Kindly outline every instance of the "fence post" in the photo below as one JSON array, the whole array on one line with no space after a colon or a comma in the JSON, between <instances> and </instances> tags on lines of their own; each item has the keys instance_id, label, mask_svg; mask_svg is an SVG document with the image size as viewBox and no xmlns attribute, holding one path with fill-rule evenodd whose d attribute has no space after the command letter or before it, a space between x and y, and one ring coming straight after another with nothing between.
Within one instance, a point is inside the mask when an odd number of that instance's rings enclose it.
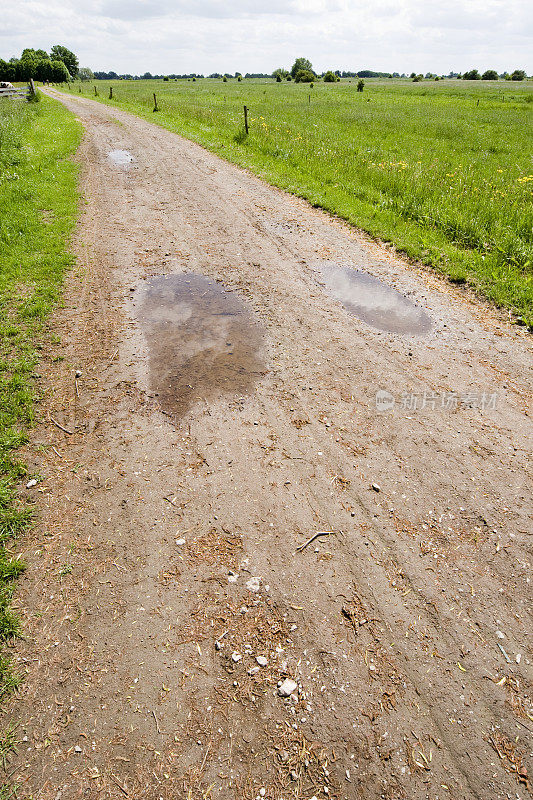
<instances>
[{"instance_id":1,"label":"fence post","mask_svg":"<svg viewBox=\"0 0 533 800\"><path fill-rule=\"evenodd\" d=\"M248 109L246 105L244 107L244 121L245 131L247 135L249 133L248 116Z\"/></svg>"},{"instance_id":2,"label":"fence post","mask_svg":"<svg viewBox=\"0 0 533 800\"><path fill-rule=\"evenodd\" d=\"M98 95L97 89L95 84L94 87L94 92L95 96L99 96Z\"/></svg>"},{"instance_id":3,"label":"fence post","mask_svg":"<svg viewBox=\"0 0 533 800\"><path fill-rule=\"evenodd\" d=\"M111 86L109 89L109 99L113 99L113 89Z\"/></svg>"},{"instance_id":4,"label":"fence post","mask_svg":"<svg viewBox=\"0 0 533 800\"><path fill-rule=\"evenodd\" d=\"M153 111L155 112L159 111L159 109L157 103L156 93L153 93L154 104L154 108Z\"/></svg>"},{"instance_id":5,"label":"fence post","mask_svg":"<svg viewBox=\"0 0 533 800\"><path fill-rule=\"evenodd\" d=\"M29 79L29 84L30 96L33 97L35 96L36 92L34 82L32 78Z\"/></svg>"}]
</instances>

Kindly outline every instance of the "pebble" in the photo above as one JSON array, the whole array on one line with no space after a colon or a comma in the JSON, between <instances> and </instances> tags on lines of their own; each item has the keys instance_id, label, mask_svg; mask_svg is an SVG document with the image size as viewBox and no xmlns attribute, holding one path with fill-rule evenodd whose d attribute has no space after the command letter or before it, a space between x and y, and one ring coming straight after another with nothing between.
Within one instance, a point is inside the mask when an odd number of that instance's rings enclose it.
<instances>
[{"instance_id":1,"label":"pebble","mask_svg":"<svg viewBox=\"0 0 533 800\"><path fill-rule=\"evenodd\" d=\"M262 797L265 797L266 793L266 789L265 788L261 788L259 791L259 795Z\"/></svg>"},{"instance_id":2,"label":"pebble","mask_svg":"<svg viewBox=\"0 0 533 800\"><path fill-rule=\"evenodd\" d=\"M26 484L26 488L28 489L32 488L37 485L37 481L36 479L32 479Z\"/></svg>"},{"instance_id":3,"label":"pebble","mask_svg":"<svg viewBox=\"0 0 533 800\"><path fill-rule=\"evenodd\" d=\"M236 652L233 652L231 657L234 663L235 662L236 663L242 660L242 655Z\"/></svg>"},{"instance_id":4,"label":"pebble","mask_svg":"<svg viewBox=\"0 0 533 800\"><path fill-rule=\"evenodd\" d=\"M218 651L222 650L223 646L224 646L223 643L219 642L220 641L215 641L215 649Z\"/></svg>"},{"instance_id":5,"label":"pebble","mask_svg":"<svg viewBox=\"0 0 533 800\"><path fill-rule=\"evenodd\" d=\"M186 544L186 540L184 538L180 538L175 540L175 544L179 546Z\"/></svg>"},{"instance_id":6,"label":"pebble","mask_svg":"<svg viewBox=\"0 0 533 800\"><path fill-rule=\"evenodd\" d=\"M77 744L74 748L74 752L78 753L82 753L83 752L81 747L78 745Z\"/></svg>"},{"instance_id":7,"label":"pebble","mask_svg":"<svg viewBox=\"0 0 533 800\"><path fill-rule=\"evenodd\" d=\"M297 684L294 680L287 678L281 684L278 689L278 694L282 697L289 697L294 693L297 688Z\"/></svg>"},{"instance_id":8,"label":"pebble","mask_svg":"<svg viewBox=\"0 0 533 800\"><path fill-rule=\"evenodd\" d=\"M251 579L246 582L246 586L250 591L257 592L260 590L260 580L262 580L258 577L252 577Z\"/></svg>"},{"instance_id":9,"label":"pebble","mask_svg":"<svg viewBox=\"0 0 533 800\"><path fill-rule=\"evenodd\" d=\"M82 375L82 371L78 369L77 371L76 369L75 376L76 378L80 378Z\"/></svg>"},{"instance_id":10,"label":"pebble","mask_svg":"<svg viewBox=\"0 0 533 800\"><path fill-rule=\"evenodd\" d=\"M253 667L249 669L248 672L249 675L253 675L257 674L260 670L260 668L258 667Z\"/></svg>"},{"instance_id":11,"label":"pebble","mask_svg":"<svg viewBox=\"0 0 533 800\"><path fill-rule=\"evenodd\" d=\"M380 486L376 483L372 483L371 486L372 489L376 492L380 492Z\"/></svg>"},{"instance_id":12,"label":"pebble","mask_svg":"<svg viewBox=\"0 0 533 800\"><path fill-rule=\"evenodd\" d=\"M265 667L268 665L268 661L266 657L262 656L258 656L256 659L257 664L261 667Z\"/></svg>"}]
</instances>

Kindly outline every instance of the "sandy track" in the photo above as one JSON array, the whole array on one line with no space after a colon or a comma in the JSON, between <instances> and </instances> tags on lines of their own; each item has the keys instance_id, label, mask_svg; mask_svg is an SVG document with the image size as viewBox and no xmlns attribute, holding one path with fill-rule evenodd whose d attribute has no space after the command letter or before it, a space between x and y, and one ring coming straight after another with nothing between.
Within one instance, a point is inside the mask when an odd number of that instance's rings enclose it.
<instances>
[{"instance_id":1,"label":"sandy track","mask_svg":"<svg viewBox=\"0 0 533 800\"><path fill-rule=\"evenodd\" d=\"M29 569L20 584L19 601L29 637L16 650L29 675L14 708L25 739L10 769L27 794L42 800L81 798L256 798L324 798L527 798L533 716L530 661L531 489L528 461L531 445L531 339L491 311L341 224L165 130L89 100L66 97L63 102L82 119L86 132L80 154L85 205L77 236L78 267L67 283L67 307L56 317L63 344L46 356L47 408L71 436L49 421L41 426L29 456L43 478L36 496L41 521L25 547ZM209 395L177 420L160 407L138 318L139 288L147 277L193 271L221 281L248 304L263 335L263 373L245 396L222 395L214 374ZM315 266L324 261L351 264L389 282L427 310L435 325L427 337L402 337L377 331L350 315L324 292ZM404 409L399 402L402 391L422 396L424 392L474 393L473 407ZM376 411L376 390L390 391L398 401L391 412ZM278 697L276 684L289 676L300 683L292 700ZM109 151L127 149L135 160L125 168L109 163ZM498 393L496 408L477 408L482 393ZM318 531L333 531L299 552L295 550ZM74 369L82 370L76 393Z\"/></svg>"}]
</instances>

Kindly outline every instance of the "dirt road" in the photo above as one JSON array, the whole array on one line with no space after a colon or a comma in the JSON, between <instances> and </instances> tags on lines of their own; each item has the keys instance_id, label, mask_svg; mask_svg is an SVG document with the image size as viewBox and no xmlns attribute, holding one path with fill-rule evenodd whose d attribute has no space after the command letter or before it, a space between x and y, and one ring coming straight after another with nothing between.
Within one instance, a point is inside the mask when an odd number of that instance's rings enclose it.
<instances>
[{"instance_id":1,"label":"dirt road","mask_svg":"<svg viewBox=\"0 0 533 800\"><path fill-rule=\"evenodd\" d=\"M15 647L26 681L13 707L24 740L10 769L22 796L43 800L83 798L207 798L447 800L525 798L531 794L531 528L530 437L531 337L506 319L342 224L166 130L84 98L63 101L83 122L86 134L79 154L85 203L75 245L79 261L66 286L66 305L54 322L62 342L43 358L44 416L28 455L42 481L30 491L41 516L24 549L28 567L17 593L27 637ZM339 266L367 272L400 292L407 301L367 281L359 296Z\"/></svg>"}]
</instances>

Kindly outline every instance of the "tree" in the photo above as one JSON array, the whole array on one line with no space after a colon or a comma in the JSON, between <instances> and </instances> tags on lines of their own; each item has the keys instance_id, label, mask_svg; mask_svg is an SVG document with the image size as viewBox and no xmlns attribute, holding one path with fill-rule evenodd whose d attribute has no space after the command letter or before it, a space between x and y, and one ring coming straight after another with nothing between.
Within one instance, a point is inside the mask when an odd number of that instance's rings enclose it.
<instances>
[{"instance_id":1,"label":"tree","mask_svg":"<svg viewBox=\"0 0 533 800\"><path fill-rule=\"evenodd\" d=\"M498 74L495 70L491 70L489 69L484 72L481 78L483 80L497 80L498 78Z\"/></svg>"},{"instance_id":2,"label":"tree","mask_svg":"<svg viewBox=\"0 0 533 800\"><path fill-rule=\"evenodd\" d=\"M463 80L479 80L482 78L481 77L477 69L473 69L464 73L462 77Z\"/></svg>"},{"instance_id":3,"label":"tree","mask_svg":"<svg viewBox=\"0 0 533 800\"><path fill-rule=\"evenodd\" d=\"M527 77L525 72L526 71L515 69L511 75L511 80L514 81L521 81L525 79Z\"/></svg>"},{"instance_id":4,"label":"tree","mask_svg":"<svg viewBox=\"0 0 533 800\"><path fill-rule=\"evenodd\" d=\"M63 61L59 60L51 60L51 75L50 80L54 83L58 83L69 82L71 78L70 74L66 66Z\"/></svg>"},{"instance_id":5,"label":"tree","mask_svg":"<svg viewBox=\"0 0 533 800\"><path fill-rule=\"evenodd\" d=\"M418 74L413 77L413 82L419 82L423 81L423 76L422 74Z\"/></svg>"},{"instance_id":6,"label":"tree","mask_svg":"<svg viewBox=\"0 0 533 800\"><path fill-rule=\"evenodd\" d=\"M81 67L78 72L78 76L81 81L85 81L94 80L94 76L93 72L90 68L86 67Z\"/></svg>"},{"instance_id":7,"label":"tree","mask_svg":"<svg viewBox=\"0 0 533 800\"><path fill-rule=\"evenodd\" d=\"M365 83L364 79L359 79L357 83L357 92L363 92Z\"/></svg>"},{"instance_id":8,"label":"tree","mask_svg":"<svg viewBox=\"0 0 533 800\"><path fill-rule=\"evenodd\" d=\"M62 45L56 45L51 48L50 55L50 59L52 62L57 61L62 61L73 79L77 76L79 68L79 63L75 54Z\"/></svg>"},{"instance_id":9,"label":"tree","mask_svg":"<svg viewBox=\"0 0 533 800\"><path fill-rule=\"evenodd\" d=\"M289 73L286 69L282 68L277 68L279 69L274 70L272 74L272 77L279 81L286 79L289 74Z\"/></svg>"},{"instance_id":10,"label":"tree","mask_svg":"<svg viewBox=\"0 0 533 800\"><path fill-rule=\"evenodd\" d=\"M337 77L333 71L329 70L324 74L323 78L324 82L328 83L332 83L337 81Z\"/></svg>"},{"instance_id":11,"label":"tree","mask_svg":"<svg viewBox=\"0 0 533 800\"><path fill-rule=\"evenodd\" d=\"M295 59L295 61L291 69L291 75L295 80L298 73L304 71L309 72L313 72L312 63L308 59L301 57Z\"/></svg>"}]
</instances>

